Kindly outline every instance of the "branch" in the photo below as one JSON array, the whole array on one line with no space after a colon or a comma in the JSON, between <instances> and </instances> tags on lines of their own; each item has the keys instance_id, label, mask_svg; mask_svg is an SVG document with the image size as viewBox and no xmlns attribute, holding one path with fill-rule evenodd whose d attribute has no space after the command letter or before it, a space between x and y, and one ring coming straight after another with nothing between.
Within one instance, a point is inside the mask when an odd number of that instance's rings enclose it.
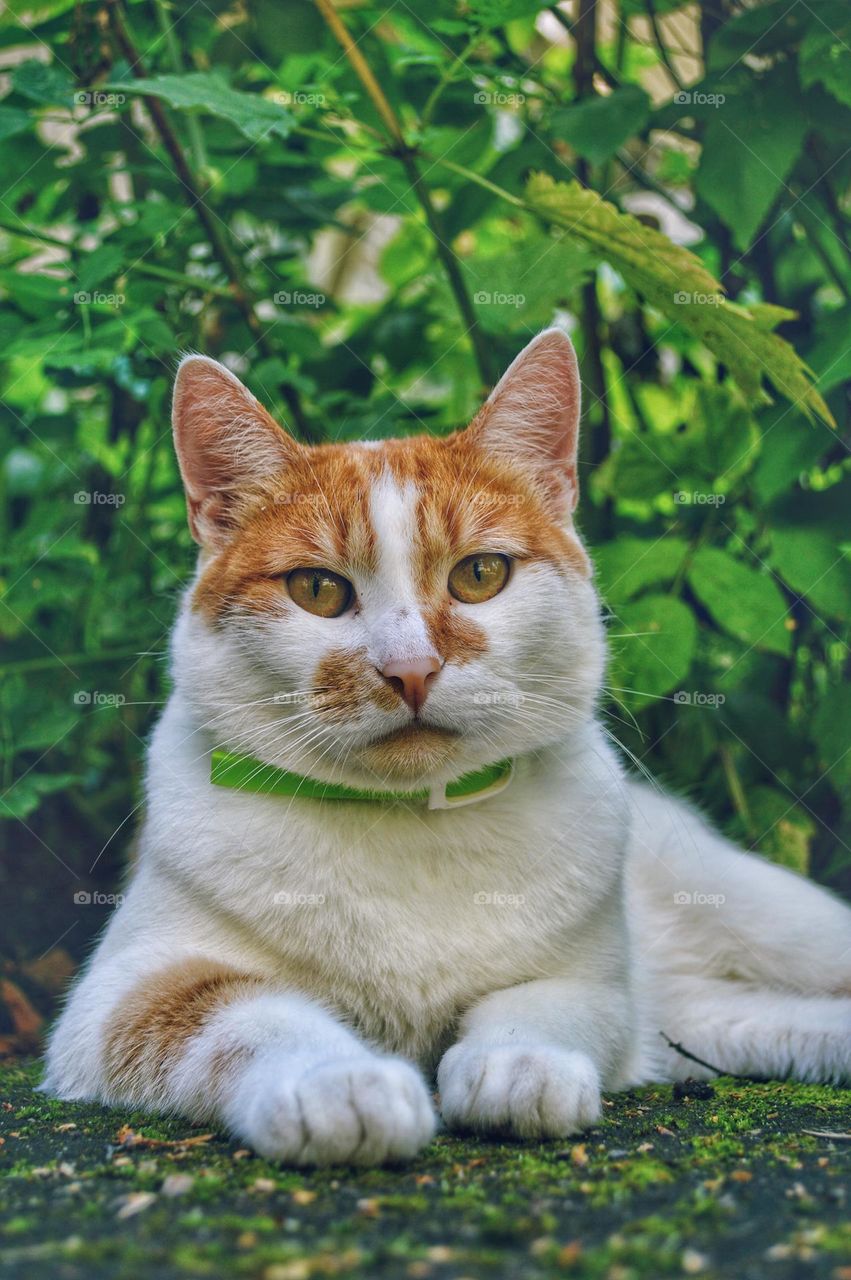
<instances>
[{"instance_id":1,"label":"branch","mask_svg":"<svg viewBox=\"0 0 851 1280\"><path fill-rule=\"evenodd\" d=\"M379 115L392 143L391 153L402 163L411 186L423 209L429 229L435 242L435 249L442 263L464 324L470 336L481 380L487 387L493 384L493 374L490 351L480 326L457 259L446 242L440 217L419 171L414 151L407 143L399 119L358 46L339 16L332 0L315 0L316 5L331 32L335 37Z\"/></svg>"},{"instance_id":2,"label":"branch","mask_svg":"<svg viewBox=\"0 0 851 1280\"><path fill-rule=\"evenodd\" d=\"M658 1033L674 1051L684 1058L714 1072L719 1076L728 1075L732 1078L744 1081L752 1082L754 1078L726 1071L693 1054L682 1045L672 1040L663 1030Z\"/></svg>"},{"instance_id":3,"label":"branch","mask_svg":"<svg viewBox=\"0 0 851 1280\"><path fill-rule=\"evenodd\" d=\"M172 161L176 175L185 191L211 245L214 254L230 282L231 295L255 339L255 345L263 356L268 357L276 354L266 337L255 311L256 298L243 279L241 265L231 249L223 224L206 202L206 191L192 170L161 102L151 96L143 95L143 99L162 143ZM123 56L128 60L133 77L144 80L147 74L122 13L120 0L108 0L111 23L116 42ZM319 437L305 416L298 394L293 387L283 383L281 392L298 433L305 441L315 442Z\"/></svg>"},{"instance_id":4,"label":"branch","mask_svg":"<svg viewBox=\"0 0 851 1280\"><path fill-rule=\"evenodd\" d=\"M682 93L684 89L683 82L678 74L664 42L655 9L653 0L646 0L646 5L652 31L657 50L666 69L677 90Z\"/></svg>"}]
</instances>

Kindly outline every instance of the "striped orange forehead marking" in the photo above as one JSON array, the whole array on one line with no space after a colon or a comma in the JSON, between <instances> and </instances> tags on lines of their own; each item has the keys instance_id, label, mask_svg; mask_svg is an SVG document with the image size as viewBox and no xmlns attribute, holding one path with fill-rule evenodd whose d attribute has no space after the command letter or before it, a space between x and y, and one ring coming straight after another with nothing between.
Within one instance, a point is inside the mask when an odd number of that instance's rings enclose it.
<instances>
[{"instance_id":1,"label":"striped orange forehead marking","mask_svg":"<svg viewBox=\"0 0 851 1280\"><path fill-rule=\"evenodd\" d=\"M412 486L416 495L412 569L417 593L433 619L434 632L453 648L463 648L460 631L453 644L445 604L447 572L460 557L493 547L522 559L546 561L587 577L591 567L578 538L553 520L532 482L521 470L485 453L460 432L444 439L418 436L367 447L356 444L328 444L300 450L288 468L242 498L234 537L205 567L194 591L193 607L214 621L222 621L233 607L262 614L279 613L280 577L299 565L322 565L348 576L375 573L378 563L377 541L370 514L371 491L380 477L388 473L402 491ZM466 643L475 648L476 639L469 633Z\"/></svg>"}]
</instances>

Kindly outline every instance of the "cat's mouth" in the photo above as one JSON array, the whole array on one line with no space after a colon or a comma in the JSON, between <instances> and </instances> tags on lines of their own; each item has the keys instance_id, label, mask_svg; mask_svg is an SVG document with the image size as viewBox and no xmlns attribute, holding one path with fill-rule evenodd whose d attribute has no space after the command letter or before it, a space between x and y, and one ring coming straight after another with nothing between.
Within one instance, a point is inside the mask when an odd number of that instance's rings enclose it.
<instances>
[{"instance_id":1,"label":"cat's mouth","mask_svg":"<svg viewBox=\"0 0 851 1280\"><path fill-rule=\"evenodd\" d=\"M454 731L415 721L374 740L361 749L360 753L363 764L370 770L381 776L409 780L425 775L449 762L457 751L461 736Z\"/></svg>"}]
</instances>

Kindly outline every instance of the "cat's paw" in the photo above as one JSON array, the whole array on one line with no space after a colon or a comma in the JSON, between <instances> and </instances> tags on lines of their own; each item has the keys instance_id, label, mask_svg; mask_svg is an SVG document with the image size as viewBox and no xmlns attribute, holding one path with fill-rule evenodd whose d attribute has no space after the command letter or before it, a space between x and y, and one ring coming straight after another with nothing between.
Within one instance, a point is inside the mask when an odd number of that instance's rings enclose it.
<instances>
[{"instance_id":1,"label":"cat's paw","mask_svg":"<svg viewBox=\"0 0 851 1280\"><path fill-rule=\"evenodd\" d=\"M433 1137L436 1122L431 1098L418 1071L404 1060L363 1056L310 1064L296 1070L289 1063L275 1070L275 1063L265 1063L261 1072L249 1073L232 1114L241 1138L266 1158L298 1165L325 1165L339 1163L374 1165L409 1159Z\"/></svg>"},{"instance_id":2,"label":"cat's paw","mask_svg":"<svg viewBox=\"0 0 851 1280\"><path fill-rule=\"evenodd\" d=\"M450 1127L511 1134L522 1137L561 1138L593 1125L601 1113L600 1078L592 1060L582 1052L536 1046L470 1046L459 1043L446 1052L438 1071L442 1115Z\"/></svg>"}]
</instances>

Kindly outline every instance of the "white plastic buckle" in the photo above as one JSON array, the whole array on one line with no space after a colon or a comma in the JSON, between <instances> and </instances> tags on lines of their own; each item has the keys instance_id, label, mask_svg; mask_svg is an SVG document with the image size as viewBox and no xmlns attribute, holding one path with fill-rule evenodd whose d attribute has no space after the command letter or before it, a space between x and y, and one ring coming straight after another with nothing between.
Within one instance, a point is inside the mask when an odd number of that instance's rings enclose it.
<instances>
[{"instance_id":1,"label":"white plastic buckle","mask_svg":"<svg viewBox=\"0 0 851 1280\"><path fill-rule=\"evenodd\" d=\"M446 783L437 785L431 789L427 806L429 810L450 810L474 804L491 797L505 790L512 780L514 775L514 763L512 759L506 772L492 783L480 790L469 794L455 797L447 797L446 792Z\"/></svg>"}]
</instances>

